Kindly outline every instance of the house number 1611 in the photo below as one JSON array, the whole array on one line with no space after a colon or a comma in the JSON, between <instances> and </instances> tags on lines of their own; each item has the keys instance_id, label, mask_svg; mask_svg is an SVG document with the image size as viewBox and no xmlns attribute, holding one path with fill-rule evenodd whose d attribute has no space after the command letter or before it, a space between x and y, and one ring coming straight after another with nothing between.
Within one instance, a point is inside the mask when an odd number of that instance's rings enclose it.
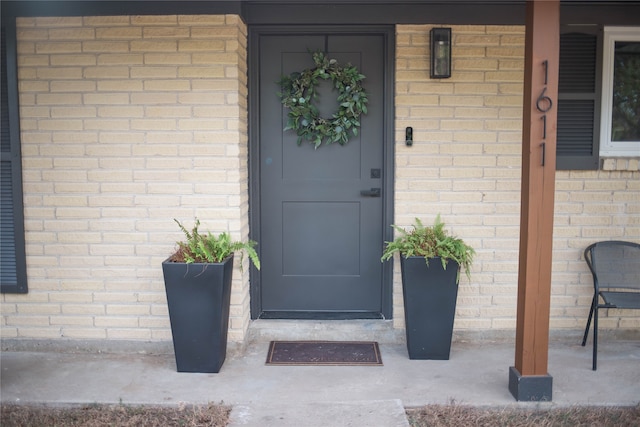
<instances>
[{"instance_id":1,"label":"house number 1611","mask_svg":"<svg viewBox=\"0 0 640 427\"><path fill-rule=\"evenodd\" d=\"M536 108L539 112L544 113L550 111L553 107L553 101L550 97L546 95L548 79L548 60L544 60L542 64L544 68L544 82L545 86L536 101ZM546 165L545 164L545 146L547 122L546 119L546 114L543 114L541 118L543 125L543 140L540 145L542 149L542 166Z\"/></svg>"}]
</instances>

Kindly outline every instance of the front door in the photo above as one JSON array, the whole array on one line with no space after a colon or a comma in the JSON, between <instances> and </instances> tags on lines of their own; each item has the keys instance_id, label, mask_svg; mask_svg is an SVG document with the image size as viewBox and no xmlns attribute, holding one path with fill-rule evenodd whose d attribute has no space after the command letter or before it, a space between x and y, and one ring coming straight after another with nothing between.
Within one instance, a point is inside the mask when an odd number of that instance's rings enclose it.
<instances>
[{"instance_id":1,"label":"front door","mask_svg":"<svg viewBox=\"0 0 640 427\"><path fill-rule=\"evenodd\" d=\"M259 159L259 237L262 266L257 293L260 301L259 318L380 318L385 311L383 306L391 297L385 293L381 257L384 229L384 174L388 172L384 170L385 116L384 105L384 37L379 34L339 35L323 34L301 35L266 35L259 36L259 131L256 155ZM285 131L288 110L281 105L278 82L282 76L314 67L311 53L315 51L322 51L342 65L350 63L366 76L363 85L368 95L368 113L362 116L359 133L342 146L337 143L316 148L306 140L297 146L297 136L294 130ZM318 85L319 97L315 102L323 117L330 117L339 106L329 80Z\"/></svg>"}]
</instances>

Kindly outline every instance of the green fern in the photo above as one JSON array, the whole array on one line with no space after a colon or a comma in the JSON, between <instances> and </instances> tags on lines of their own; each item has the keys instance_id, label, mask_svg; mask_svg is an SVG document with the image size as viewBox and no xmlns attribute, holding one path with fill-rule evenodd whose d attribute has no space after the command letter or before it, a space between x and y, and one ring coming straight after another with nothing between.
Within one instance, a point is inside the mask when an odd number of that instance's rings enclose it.
<instances>
[{"instance_id":1,"label":"green fern","mask_svg":"<svg viewBox=\"0 0 640 427\"><path fill-rule=\"evenodd\" d=\"M430 258L440 257L445 270L448 260L455 260L470 279L470 269L475 253L474 249L465 243L462 239L449 235L445 229L445 225L438 213L432 227L426 227L419 218L415 218L412 231L408 231L396 225L391 225L399 234L394 241L386 242L386 246L380 261L390 260L396 252L405 257L417 256L424 257L427 264Z\"/></svg>"},{"instance_id":2,"label":"green fern","mask_svg":"<svg viewBox=\"0 0 640 427\"><path fill-rule=\"evenodd\" d=\"M229 233L225 232L215 235L210 232L203 234L199 231L200 221L196 218L195 223L191 231L187 230L177 219L174 219L185 236L186 240L177 242L178 247L176 251L169 259L174 262L197 263L219 263L235 252L241 252L242 257L245 251L256 268L260 271L260 261L257 253L254 247L258 243L250 239L249 242L233 241Z\"/></svg>"}]
</instances>

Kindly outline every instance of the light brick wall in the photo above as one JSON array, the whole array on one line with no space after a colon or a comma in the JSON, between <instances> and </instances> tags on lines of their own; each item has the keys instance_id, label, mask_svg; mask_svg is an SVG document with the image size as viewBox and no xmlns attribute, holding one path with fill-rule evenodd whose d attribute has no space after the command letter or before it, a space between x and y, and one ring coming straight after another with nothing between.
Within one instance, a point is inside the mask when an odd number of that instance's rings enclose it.
<instances>
[{"instance_id":1,"label":"light brick wall","mask_svg":"<svg viewBox=\"0 0 640 427\"><path fill-rule=\"evenodd\" d=\"M248 238L247 30L238 16L116 16L18 19L19 79L29 293L24 295L1 294L1 334L7 338L142 340L167 342L171 337L160 263L170 254L180 236L173 217L190 224L196 215L210 231L230 230L235 238ZM478 253L470 281L462 277L455 327L458 331L511 330L515 328L520 196L522 94L524 29L520 27L453 26L453 78L442 80L429 79L428 25L397 26L395 223L405 227L417 216L430 223L439 212L452 231L474 246ZM551 327L555 329L582 329L588 310L592 285L581 251L591 242L609 237L640 241L640 176L637 159L605 159L602 171L557 172ZM235 263L229 339L242 342L250 321L248 262L245 258L243 270ZM602 327L638 329L640 314L611 310L602 317ZM404 327L399 264L394 277L394 326ZM414 146L404 146L404 127L414 127Z\"/></svg>"},{"instance_id":2,"label":"light brick wall","mask_svg":"<svg viewBox=\"0 0 640 427\"><path fill-rule=\"evenodd\" d=\"M463 238L478 250L470 281L463 277L459 291L455 328L460 331L481 329L514 330L516 314L520 204L523 72L524 68L524 26L453 26L453 76L449 79L437 80L429 78L429 25L401 25L397 27L396 100L396 190L395 224L408 227L416 216L429 224L439 212L452 232ZM551 311L551 329L577 329L584 328L592 294L592 282L582 255L583 249L592 242L609 238L640 241L640 176L637 159L605 159L602 171L557 172ZM639 328L640 313L610 310L602 312L602 328ZM396 259L394 283L394 324L399 328L404 326L400 268ZM404 145L404 130L408 125L414 128L414 143L411 148Z\"/></svg>"},{"instance_id":3,"label":"light brick wall","mask_svg":"<svg viewBox=\"0 0 640 427\"><path fill-rule=\"evenodd\" d=\"M171 337L161 266L181 237L173 217L191 225L195 217L200 217L203 230L230 231L235 239L248 238L247 85L246 25L236 16L169 16L65 17L18 19L17 24L27 262L30 293L23 295L2 294L2 337L170 341ZM248 262L241 271L237 261L233 283L230 340L242 341L249 321Z\"/></svg>"}]
</instances>

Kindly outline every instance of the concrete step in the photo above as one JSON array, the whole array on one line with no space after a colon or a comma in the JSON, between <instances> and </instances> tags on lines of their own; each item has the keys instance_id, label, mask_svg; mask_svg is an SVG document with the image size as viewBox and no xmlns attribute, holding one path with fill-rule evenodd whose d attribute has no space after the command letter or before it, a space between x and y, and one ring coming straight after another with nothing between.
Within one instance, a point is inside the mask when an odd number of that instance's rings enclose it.
<instances>
[{"instance_id":1,"label":"concrete step","mask_svg":"<svg viewBox=\"0 0 640 427\"><path fill-rule=\"evenodd\" d=\"M368 319L364 320L282 320L259 319L251 322L248 333L248 342L268 342L274 340L321 340L344 341L376 341L382 344L400 344L404 342L404 330L393 329L393 320Z\"/></svg>"},{"instance_id":2,"label":"concrete step","mask_svg":"<svg viewBox=\"0 0 640 427\"><path fill-rule=\"evenodd\" d=\"M397 427L410 427L402 402L398 399L392 400L377 400L357 402L311 402L281 403L237 405L232 408L230 427L328 427L369 427L374 426Z\"/></svg>"}]
</instances>

